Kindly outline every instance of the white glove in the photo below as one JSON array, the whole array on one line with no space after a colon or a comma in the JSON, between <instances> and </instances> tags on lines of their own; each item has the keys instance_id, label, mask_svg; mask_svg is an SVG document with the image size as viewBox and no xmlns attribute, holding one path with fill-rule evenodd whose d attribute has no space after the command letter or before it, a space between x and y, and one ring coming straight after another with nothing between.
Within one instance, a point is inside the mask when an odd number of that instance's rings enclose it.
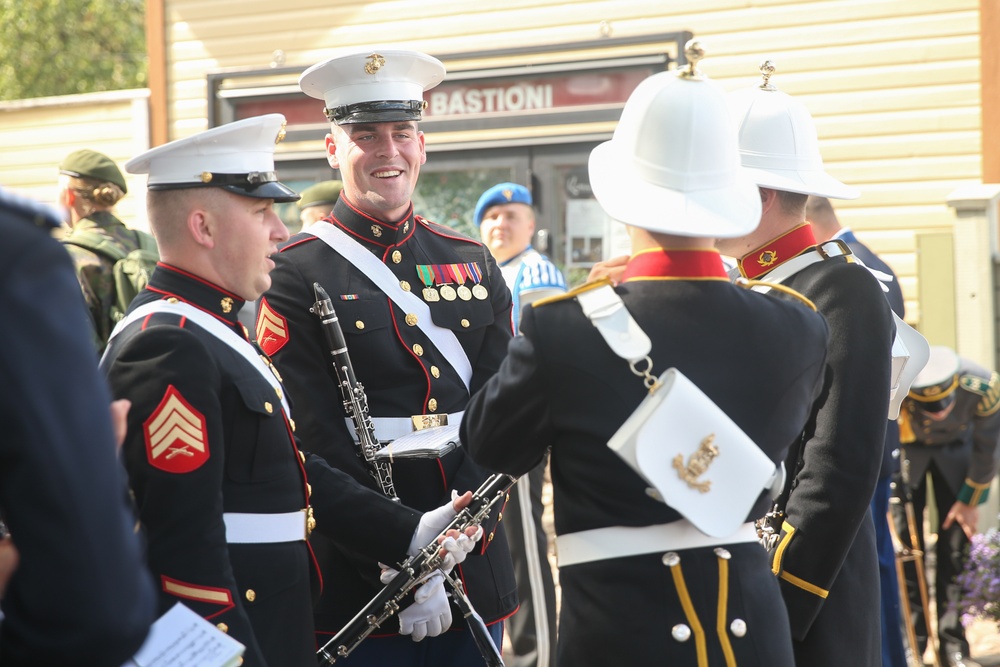
<instances>
[{"instance_id":1,"label":"white glove","mask_svg":"<svg viewBox=\"0 0 1000 667\"><path fill-rule=\"evenodd\" d=\"M407 551L407 556L414 556L421 549L429 544L444 530L455 516L456 512L453 506L453 501L449 501L445 505L423 514L420 519ZM453 497L457 495L453 490Z\"/></svg>"},{"instance_id":2,"label":"white glove","mask_svg":"<svg viewBox=\"0 0 1000 667\"><path fill-rule=\"evenodd\" d=\"M413 641L420 641L427 637L435 637L448 630L452 622L452 614L448 598L444 589L443 574L436 570L415 593L413 603L399 613L400 635L412 635ZM393 578L392 570L386 570L383 574L389 573L388 579Z\"/></svg>"},{"instance_id":3,"label":"white glove","mask_svg":"<svg viewBox=\"0 0 1000 667\"><path fill-rule=\"evenodd\" d=\"M449 574L455 566L463 562L469 553L473 550L483 534L483 530L481 526L477 526L476 533L471 537L461 532L457 538L453 537L446 537L440 546L448 552L443 559L440 568L445 574Z\"/></svg>"}]
</instances>

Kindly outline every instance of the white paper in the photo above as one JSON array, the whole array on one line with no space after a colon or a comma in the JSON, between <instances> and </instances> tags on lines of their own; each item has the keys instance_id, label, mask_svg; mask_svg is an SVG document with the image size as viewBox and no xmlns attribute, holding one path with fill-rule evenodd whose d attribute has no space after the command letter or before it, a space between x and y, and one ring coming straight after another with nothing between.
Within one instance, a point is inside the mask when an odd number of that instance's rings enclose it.
<instances>
[{"instance_id":1,"label":"white paper","mask_svg":"<svg viewBox=\"0 0 1000 667\"><path fill-rule=\"evenodd\" d=\"M167 613L155 621L146 640L132 660L122 667L235 667L240 664L245 648L242 644L231 637L178 601Z\"/></svg>"},{"instance_id":2,"label":"white paper","mask_svg":"<svg viewBox=\"0 0 1000 667\"><path fill-rule=\"evenodd\" d=\"M388 445L377 451L374 458L439 458L456 448L460 444L459 431L459 423L419 430L396 439Z\"/></svg>"}]
</instances>

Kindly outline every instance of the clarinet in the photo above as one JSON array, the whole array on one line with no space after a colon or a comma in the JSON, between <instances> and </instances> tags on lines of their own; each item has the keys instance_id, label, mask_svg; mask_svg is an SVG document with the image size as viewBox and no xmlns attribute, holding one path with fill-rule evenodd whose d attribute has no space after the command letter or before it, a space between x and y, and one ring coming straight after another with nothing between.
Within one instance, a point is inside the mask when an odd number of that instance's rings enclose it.
<instances>
[{"instance_id":1,"label":"clarinet","mask_svg":"<svg viewBox=\"0 0 1000 667\"><path fill-rule=\"evenodd\" d=\"M320 318L323 331L337 377L345 410L352 420L357 438L358 456L364 461L369 473L383 493L393 500L398 501L392 478L391 464L387 459L377 460L374 455L380 448L363 385L357 380L347 347L343 332L329 295L319 283L314 282L313 287L316 300L310 311Z\"/></svg>"},{"instance_id":2,"label":"clarinet","mask_svg":"<svg viewBox=\"0 0 1000 667\"><path fill-rule=\"evenodd\" d=\"M474 494L469 505L458 512L446 528L430 543L400 565L399 571L360 612L317 652L320 665L334 665L337 660L345 658L368 636L399 611L402 599L427 576L440 567L442 560L439 540L451 530L462 532L471 527L480 525L488 516L495 505L505 499L516 478L505 474L494 474L486 480ZM446 575L445 580L452 590L452 596L469 625L478 648L488 667L503 667L504 663L500 654L481 619L471 607L460 583Z\"/></svg>"}]
</instances>

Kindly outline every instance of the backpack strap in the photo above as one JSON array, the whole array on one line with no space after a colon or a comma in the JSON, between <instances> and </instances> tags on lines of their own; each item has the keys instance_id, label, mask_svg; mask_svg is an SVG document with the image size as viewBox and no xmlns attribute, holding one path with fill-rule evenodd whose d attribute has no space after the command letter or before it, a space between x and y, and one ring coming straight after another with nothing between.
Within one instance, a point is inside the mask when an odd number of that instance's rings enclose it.
<instances>
[{"instance_id":1,"label":"backpack strap","mask_svg":"<svg viewBox=\"0 0 1000 667\"><path fill-rule=\"evenodd\" d=\"M146 250L156 252L158 255L158 247L155 238L150 234L141 230L135 229L132 230L135 235L137 244L137 249L142 250Z\"/></svg>"},{"instance_id":2,"label":"backpack strap","mask_svg":"<svg viewBox=\"0 0 1000 667\"><path fill-rule=\"evenodd\" d=\"M86 249L110 259L113 263L125 258L127 252L122 249L111 239L101 234L95 232L84 230L73 230L68 237L63 239L63 243L77 246Z\"/></svg>"}]
</instances>

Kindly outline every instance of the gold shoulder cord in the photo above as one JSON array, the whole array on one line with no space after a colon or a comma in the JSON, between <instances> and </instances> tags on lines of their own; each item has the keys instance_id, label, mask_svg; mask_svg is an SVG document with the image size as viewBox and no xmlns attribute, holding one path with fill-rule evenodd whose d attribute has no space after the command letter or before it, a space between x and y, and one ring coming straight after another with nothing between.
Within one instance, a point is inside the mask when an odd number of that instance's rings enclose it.
<instances>
[{"instance_id":1,"label":"gold shoulder cord","mask_svg":"<svg viewBox=\"0 0 1000 667\"><path fill-rule=\"evenodd\" d=\"M750 289L755 286L762 286L776 290L799 300L805 305L815 312L817 311L815 304L809 299L794 289L778 283L770 283L766 281L754 280L750 280L742 277L736 279L734 284L738 285L747 289Z\"/></svg>"}]
</instances>

